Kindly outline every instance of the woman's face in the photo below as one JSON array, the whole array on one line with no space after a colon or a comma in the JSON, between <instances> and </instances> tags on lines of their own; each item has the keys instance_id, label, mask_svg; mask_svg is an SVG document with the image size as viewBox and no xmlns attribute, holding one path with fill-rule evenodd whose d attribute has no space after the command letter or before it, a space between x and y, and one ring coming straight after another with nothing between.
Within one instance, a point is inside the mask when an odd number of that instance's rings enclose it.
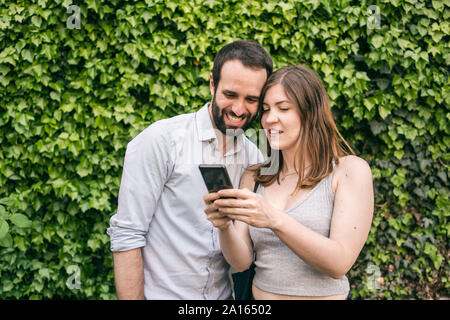
<instances>
[{"instance_id":1,"label":"woman's face","mask_svg":"<svg viewBox=\"0 0 450 320\"><path fill-rule=\"evenodd\" d=\"M263 104L263 110L261 122L262 126L264 129L270 145L272 149L284 151L295 150L300 134L300 128L301 124L300 119L300 112L296 106L289 100L285 93L282 85L278 84L270 88L266 92Z\"/></svg>"}]
</instances>

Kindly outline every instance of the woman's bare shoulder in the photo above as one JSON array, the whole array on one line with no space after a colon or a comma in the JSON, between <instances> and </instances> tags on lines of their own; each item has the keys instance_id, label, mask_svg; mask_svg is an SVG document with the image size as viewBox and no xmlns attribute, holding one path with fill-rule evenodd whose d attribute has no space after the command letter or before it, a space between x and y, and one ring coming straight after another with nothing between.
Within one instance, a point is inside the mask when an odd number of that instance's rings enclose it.
<instances>
[{"instance_id":1,"label":"woman's bare shoulder","mask_svg":"<svg viewBox=\"0 0 450 320\"><path fill-rule=\"evenodd\" d=\"M371 179L372 175L370 167L367 161L357 156L353 155L348 155L343 157L339 158L339 164L335 168L335 172L337 176L343 176L341 175L349 176L358 177L356 176L362 177L366 177Z\"/></svg>"}]
</instances>

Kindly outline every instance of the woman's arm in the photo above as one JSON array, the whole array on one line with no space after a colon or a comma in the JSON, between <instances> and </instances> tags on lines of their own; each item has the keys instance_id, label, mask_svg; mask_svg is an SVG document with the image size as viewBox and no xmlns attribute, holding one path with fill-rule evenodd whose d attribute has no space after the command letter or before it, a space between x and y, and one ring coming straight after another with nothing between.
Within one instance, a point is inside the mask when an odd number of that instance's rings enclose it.
<instances>
[{"instance_id":1,"label":"woman's arm","mask_svg":"<svg viewBox=\"0 0 450 320\"><path fill-rule=\"evenodd\" d=\"M223 254L228 263L237 271L240 272L244 271L249 268L253 260L253 250L248 234L248 225L240 221L236 221L227 228L223 229L219 229L219 239Z\"/></svg>"},{"instance_id":2,"label":"woman's arm","mask_svg":"<svg viewBox=\"0 0 450 320\"><path fill-rule=\"evenodd\" d=\"M336 279L340 278L346 274L355 261L366 241L370 228L373 212L373 192L371 169L365 161L353 156L345 158L340 164L335 197L333 215L330 228L330 237L326 237L306 227L296 220L283 212L272 207L263 199L256 199L251 194L240 191L240 195L224 189L218 193L224 196L237 196L248 201L239 208L223 208L219 209L231 218L246 222L256 227L269 228L295 253L310 266Z\"/></svg>"},{"instance_id":3,"label":"woman's arm","mask_svg":"<svg viewBox=\"0 0 450 320\"><path fill-rule=\"evenodd\" d=\"M245 223L237 220L233 222L227 217L218 211L218 207L214 204L215 200L220 199L216 192L215 194L206 195L204 199L207 204L205 211L207 217L213 224L218 229L220 245L224 256L227 261L236 271L240 272L249 268L253 260L253 249L248 231L248 225ZM240 188L250 189L254 183L252 174L248 171L246 171L241 178L240 184Z\"/></svg>"}]
</instances>

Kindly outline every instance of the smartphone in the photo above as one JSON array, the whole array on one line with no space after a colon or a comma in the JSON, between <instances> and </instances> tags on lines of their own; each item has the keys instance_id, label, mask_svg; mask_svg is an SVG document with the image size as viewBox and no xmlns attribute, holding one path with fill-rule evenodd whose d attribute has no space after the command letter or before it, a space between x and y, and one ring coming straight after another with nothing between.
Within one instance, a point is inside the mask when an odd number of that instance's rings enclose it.
<instances>
[{"instance_id":1,"label":"smartphone","mask_svg":"<svg viewBox=\"0 0 450 320\"><path fill-rule=\"evenodd\" d=\"M201 173L209 193L217 192L223 189L232 189L234 188L225 166L220 164L200 164L199 167Z\"/></svg>"}]
</instances>

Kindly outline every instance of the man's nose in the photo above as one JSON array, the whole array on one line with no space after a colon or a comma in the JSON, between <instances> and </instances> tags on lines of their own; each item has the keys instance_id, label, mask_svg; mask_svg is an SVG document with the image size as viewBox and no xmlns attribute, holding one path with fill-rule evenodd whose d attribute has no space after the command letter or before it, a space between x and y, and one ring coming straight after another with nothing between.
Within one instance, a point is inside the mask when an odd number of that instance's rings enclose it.
<instances>
[{"instance_id":1,"label":"man's nose","mask_svg":"<svg viewBox=\"0 0 450 320\"><path fill-rule=\"evenodd\" d=\"M244 101L240 100L234 103L231 110L237 117L239 117L247 113L247 112Z\"/></svg>"}]
</instances>

